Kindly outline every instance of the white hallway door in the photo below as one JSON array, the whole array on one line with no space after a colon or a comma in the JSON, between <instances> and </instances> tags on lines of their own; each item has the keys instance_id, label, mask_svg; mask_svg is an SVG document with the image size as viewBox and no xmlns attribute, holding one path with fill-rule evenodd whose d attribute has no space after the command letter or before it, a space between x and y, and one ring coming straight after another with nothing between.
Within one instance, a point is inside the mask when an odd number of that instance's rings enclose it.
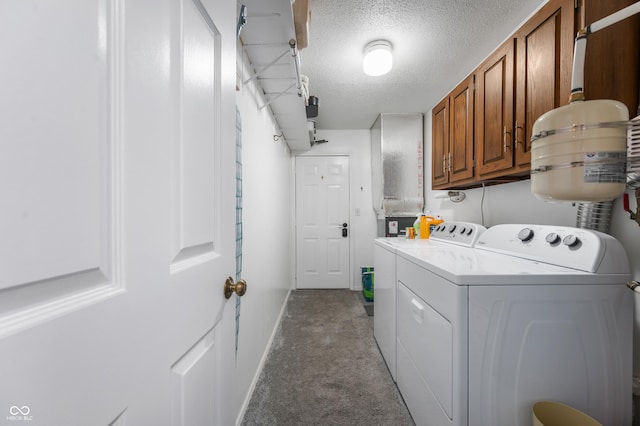
<instances>
[{"instance_id":1,"label":"white hallway door","mask_svg":"<svg viewBox=\"0 0 640 426\"><path fill-rule=\"evenodd\" d=\"M350 262L349 195L349 158L345 156L298 156L296 160L296 266L297 289L326 289L349 288Z\"/></svg>"},{"instance_id":2,"label":"white hallway door","mask_svg":"<svg viewBox=\"0 0 640 426\"><path fill-rule=\"evenodd\" d=\"M224 280L235 272L235 1L203 0L73 0L61 2L0 1L0 271L0 425L227 425L235 423L232 382L234 366L234 298L227 302L223 294Z\"/></svg>"}]
</instances>

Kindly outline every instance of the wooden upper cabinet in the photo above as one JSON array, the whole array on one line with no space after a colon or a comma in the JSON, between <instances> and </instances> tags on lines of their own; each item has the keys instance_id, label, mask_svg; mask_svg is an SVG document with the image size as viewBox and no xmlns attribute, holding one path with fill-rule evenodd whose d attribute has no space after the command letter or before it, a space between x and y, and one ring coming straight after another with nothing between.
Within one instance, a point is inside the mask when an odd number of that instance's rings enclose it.
<instances>
[{"instance_id":1,"label":"wooden upper cabinet","mask_svg":"<svg viewBox=\"0 0 640 426\"><path fill-rule=\"evenodd\" d=\"M475 75L471 75L455 88L449 96L450 119L449 126L449 154L447 159L449 172L449 182L452 184L458 184L468 181L472 181L474 176L473 158L474 152L474 85Z\"/></svg>"},{"instance_id":2,"label":"wooden upper cabinet","mask_svg":"<svg viewBox=\"0 0 640 426\"><path fill-rule=\"evenodd\" d=\"M446 97L432 109L432 189L440 189L447 186L449 179L447 167L447 162L449 138L449 97Z\"/></svg>"},{"instance_id":3,"label":"wooden upper cabinet","mask_svg":"<svg viewBox=\"0 0 640 426\"><path fill-rule=\"evenodd\" d=\"M578 30L633 3L635 0L550 0L515 32L513 36L495 51L474 71L475 83L472 76L464 81L433 110L433 189L473 186L490 179L517 176L518 179L528 177L530 170L532 126L542 114L568 103L570 91L574 40ZM630 18L588 36L585 65L584 88L587 99L616 99L626 104L632 117L638 115L640 62L640 15ZM475 154L475 173L472 163Z\"/></svg>"},{"instance_id":4,"label":"wooden upper cabinet","mask_svg":"<svg viewBox=\"0 0 640 426\"><path fill-rule=\"evenodd\" d=\"M516 117L514 125L515 171L529 171L530 165L532 127L536 120L544 113L560 106L567 104L570 92L573 43L575 35L574 24L574 0L551 0L522 27L516 32Z\"/></svg>"},{"instance_id":5,"label":"wooden upper cabinet","mask_svg":"<svg viewBox=\"0 0 640 426\"><path fill-rule=\"evenodd\" d=\"M510 39L501 46L484 61L476 71L476 82L477 94L475 135L477 156L476 163L478 180L498 176L513 166L513 141L514 103L514 81L515 39Z\"/></svg>"},{"instance_id":6,"label":"wooden upper cabinet","mask_svg":"<svg viewBox=\"0 0 640 426\"><path fill-rule=\"evenodd\" d=\"M443 189L474 181L473 157L474 149L474 75L470 75L462 82L446 97L433 108L432 113L432 189Z\"/></svg>"}]
</instances>

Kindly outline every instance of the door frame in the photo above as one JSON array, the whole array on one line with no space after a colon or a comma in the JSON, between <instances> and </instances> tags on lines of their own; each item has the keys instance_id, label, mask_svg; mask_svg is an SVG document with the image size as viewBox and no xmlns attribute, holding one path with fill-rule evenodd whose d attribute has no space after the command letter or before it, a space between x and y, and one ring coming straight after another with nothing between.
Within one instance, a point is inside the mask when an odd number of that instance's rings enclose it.
<instances>
[{"instance_id":1,"label":"door frame","mask_svg":"<svg viewBox=\"0 0 640 426\"><path fill-rule=\"evenodd\" d=\"M353 231L354 216L351 207L354 204L352 186L353 179L352 154L340 152L324 153L299 153L292 157L291 165L293 178L291 182L292 199L293 201L291 208L291 216L293 220L291 224L291 237L292 257L294 261L291 266L292 270L292 289L297 289L297 283L298 279L297 274L298 251L297 242L297 227L298 219L296 214L297 206L296 188L297 182L296 166L298 157L346 157L349 164L349 212L348 216L350 237L354 236ZM349 251L349 280L348 289L356 291L360 289L356 286L354 261L355 255L354 251L355 247L352 238L350 238Z\"/></svg>"}]
</instances>

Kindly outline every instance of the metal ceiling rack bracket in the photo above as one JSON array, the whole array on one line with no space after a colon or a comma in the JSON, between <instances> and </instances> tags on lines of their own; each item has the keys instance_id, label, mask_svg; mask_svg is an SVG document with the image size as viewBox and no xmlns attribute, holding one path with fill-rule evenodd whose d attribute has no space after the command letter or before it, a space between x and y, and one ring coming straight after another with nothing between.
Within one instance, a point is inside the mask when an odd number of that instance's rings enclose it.
<instances>
[{"instance_id":1,"label":"metal ceiling rack bracket","mask_svg":"<svg viewBox=\"0 0 640 426\"><path fill-rule=\"evenodd\" d=\"M283 91L275 93L264 93L268 96L274 95L275 97L271 98L263 105L258 108L261 110L282 96L286 94L295 86L297 89L297 96L302 97L302 85L300 69L300 59L299 52L297 48L297 44L295 39L289 39L289 49L265 66L251 75L248 79L243 82L243 85L261 76L264 72L277 63L286 55L289 53L292 57L294 61L294 66L296 74L296 82ZM253 46L259 46L262 44L253 44Z\"/></svg>"},{"instance_id":2,"label":"metal ceiling rack bracket","mask_svg":"<svg viewBox=\"0 0 640 426\"><path fill-rule=\"evenodd\" d=\"M260 111L261 110L284 95L292 95L292 93L287 92L297 84L295 83L291 84L288 88L281 92L275 93L265 93L266 96L269 97L273 95L273 97L268 100L265 104L259 107Z\"/></svg>"},{"instance_id":3,"label":"metal ceiling rack bracket","mask_svg":"<svg viewBox=\"0 0 640 426\"><path fill-rule=\"evenodd\" d=\"M287 50L271 62L259 70L255 72L247 79L242 83L245 84L257 78L267 70L274 65L288 53L289 53L289 50ZM260 44L256 44L256 46L260 46Z\"/></svg>"}]
</instances>

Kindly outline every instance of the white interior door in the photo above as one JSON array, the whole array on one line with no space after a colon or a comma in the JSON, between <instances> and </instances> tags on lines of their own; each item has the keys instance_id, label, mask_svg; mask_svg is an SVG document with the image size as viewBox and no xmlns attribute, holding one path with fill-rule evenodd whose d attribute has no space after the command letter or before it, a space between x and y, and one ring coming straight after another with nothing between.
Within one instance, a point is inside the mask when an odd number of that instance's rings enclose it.
<instances>
[{"instance_id":1,"label":"white interior door","mask_svg":"<svg viewBox=\"0 0 640 426\"><path fill-rule=\"evenodd\" d=\"M58 3L28 0L0 3L0 325L0 423L44 425L168 425L233 424L229 386L232 382L234 316L232 303L224 303L222 288L226 277L234 274L234 141L235 1L189 0L168 1L74 0Z\"/></svg>"},{"instance_id":2,"label":"white interior door","mask_svg":"<svg viewBox=\"0 0 640 426\"><path fill-rule=\"evenodd\" d=\"M349 288L350 261L349 196L349 158L345 156L296 156L296 269L297 289Z\"/></svg>"},{"instance_id":3,"label":"white interior door","mask_svg":"<svg viewBox=\"0 0 640 426\"><path fill-rule=\"evenodd\" d=\"M167 367L171 367L173 424L184 425L233 424L235 420L222 416L225 407L235 407L232 400L224 402L219 398L232 393L232 381L218 376L234 371L235 303L229 303L224 317L226 303L223 294L223 285L227 277L235 275L235 84L234 74L223 73L224 68L235 70L235 57L229 49L235 49L234 34L235 1L204 0L204 6L197 0L182 0L174 3L172 18L173 38L172 72L173 76L171 162L171 254L168 319L170 357Z\"/></svg>"}]
</instances>

